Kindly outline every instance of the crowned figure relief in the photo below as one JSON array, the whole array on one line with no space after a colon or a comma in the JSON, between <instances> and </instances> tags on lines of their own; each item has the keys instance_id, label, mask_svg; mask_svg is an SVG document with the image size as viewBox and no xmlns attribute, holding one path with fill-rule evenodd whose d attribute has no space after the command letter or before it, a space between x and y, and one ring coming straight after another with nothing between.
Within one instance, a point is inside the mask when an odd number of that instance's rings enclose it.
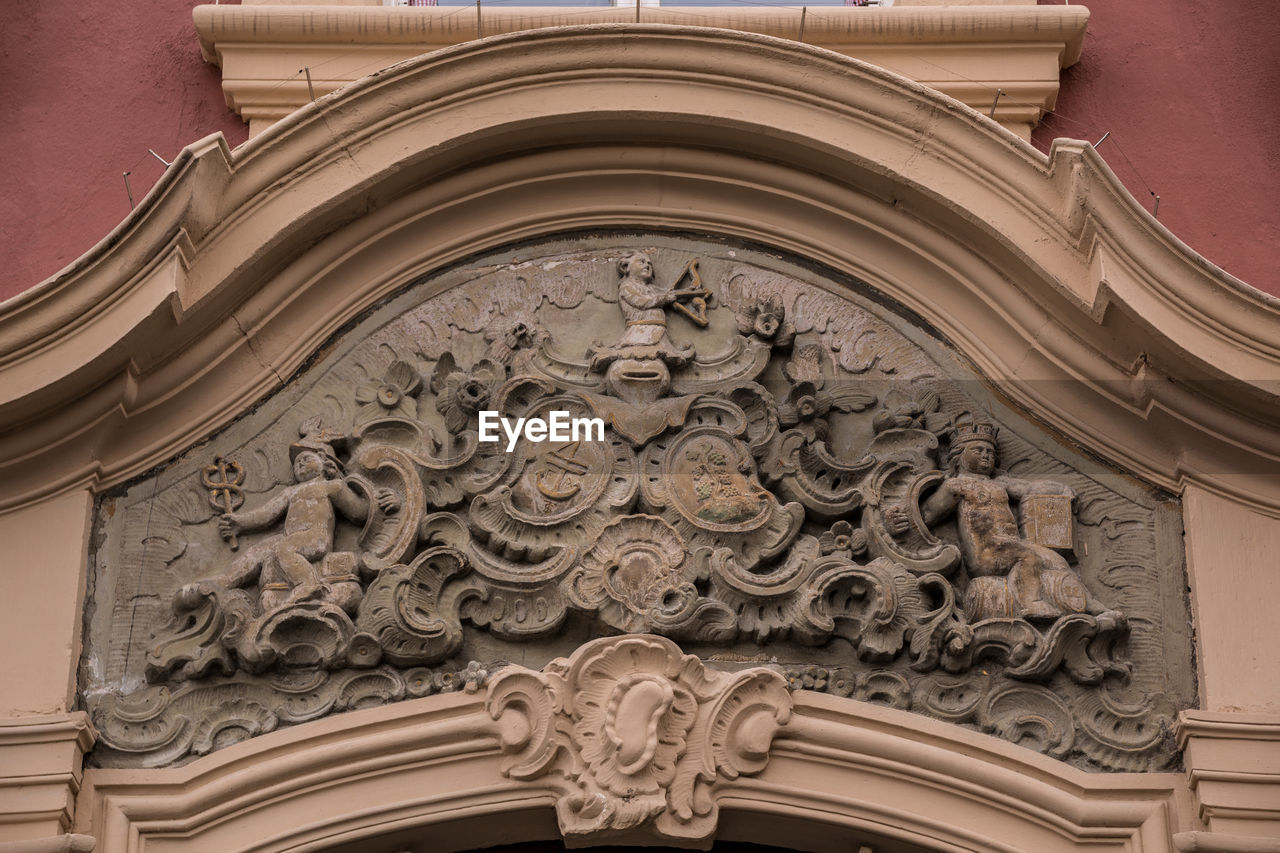
<instances>
[{"instance_id":1,"label":"crowned figure relief","mask_svg":"<svg viewBox=\"0 0 1280 853\"><path fill-rule=\"evenodd\" d=\"M1014 617L1043 621L1074 613L1104 614L1108 611L1089 596L1081 579L1058 551L1023 537L1010 504L1035 496L1057 495L1067 499L1060 504L1070 525L1070 502L1076 497L1068 485L1046 480L1027 480L1013 477L997 468L997 426L987 422L971 420L956 425L952 441L950 470L946 478L921 506L924 522L932 527L952 513L956 514L961 550L971 579L964 601L964 612L972 623L991 618Z\"/></svg>"}]
</instances>

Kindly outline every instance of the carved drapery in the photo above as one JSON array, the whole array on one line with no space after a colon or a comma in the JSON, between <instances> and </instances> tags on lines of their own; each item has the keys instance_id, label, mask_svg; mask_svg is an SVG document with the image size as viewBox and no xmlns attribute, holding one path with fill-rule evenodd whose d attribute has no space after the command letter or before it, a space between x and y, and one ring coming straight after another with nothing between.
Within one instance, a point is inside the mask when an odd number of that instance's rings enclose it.
<instances>
[{"instance_id":1,"label":"carved drapery","mask_svg":"<svg viewBox=\"0 0 1280 853\"><path fill-rule=\"evenodd\" d=\"M165 764L248 736L344 709L453 689L477 689L509 660L545 662L599 633L658 634L705 658L770 665L789 685L894 705L981 729L1085 766L1127 770L1163 768L1170 760L1166 724L1191 693L1159 664L1160 655L1188 656L1177 629L1182 581L1179 555L1161 547L1159 496L1076 458L1016 418L940 344L889 311L784 261L739 248L649 238L587 241L455 270L399 298L333 345L325 358L257 412L156 476L102 503L95 605L82 688L104 737L97 760L114 764ZM516 419L601 419L604 439L479 441L482 410ZM543 684L552 693L579 688L571 681Z\"/></svg>"}]
</instances>

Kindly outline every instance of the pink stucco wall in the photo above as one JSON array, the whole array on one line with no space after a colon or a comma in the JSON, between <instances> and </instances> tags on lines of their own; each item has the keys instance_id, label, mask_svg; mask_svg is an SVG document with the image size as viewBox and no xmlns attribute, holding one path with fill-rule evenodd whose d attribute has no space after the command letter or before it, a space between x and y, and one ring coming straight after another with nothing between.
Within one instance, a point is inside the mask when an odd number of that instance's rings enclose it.
<instances>
[{"instance_id":1,"label":"pink stucco wall","mask_svg":"<svg viewBox=\"0 0 1280 853\"><path fill-rule=\"evenodd\" d=\"M135 200L142 198L164 169L147 148L170 160L183 145L220 130L234 147L246 138L245 125L224 106L217 69L202 62L190 17L195 0L13 0L0 13L0 100L5 118L0 135L0 299L16 294L57 272L105 236L130 210L121 173L128 170ZM1151 190L1162 196L1158 217L1180 238L1215 263L1261 289L1280 296L1280 40L1280 17L1266 3L1238 0L1096 0L1082 61L1065 73L1057 111L1037 130L1036 144L1043 149L1058 135L1094 140L1112 132L1099 151L1135 195L1151 209Z\"/></svg>"},{"instance_id":2,"label":"pink stucco wall","mask_svg":"<svg viewBox=\"0 0 1280 853\"><path fill-rule=\"evenodd\" d=\"M1098 141L1107 131L1112 135L1097 149L1135 197L1151 211L1155 193L1161 196L1158 219L1183 241L1217 265L1258 288L1280 297L1280 15L1275 4L1253 0L1097 0L1088 4L1091 14L1082 60L1064 73L1057 108L1035 132L1035 143L1044 151L1055 135ZM1041 0L1041 4L1059 4L1065 0Z\"/></svg>"},{"instance_id":3,"label":"pink stucco wall","mask_svg":"<svg viewBox=\"0 0 1280 853\"><path fill-rule=\"evenodd\" d=\"M4 118L0 136L0 299L14 295L57 272L97 243L128 214L130 208L122 173L128 169L135 200L140 200L164 171L163 165L146 151L149 147L169 162L184 145L219 130L233 147L247 138L246 125L224 105L218 70L202 60L191 17L194 0L4 0L0 5L0 104Z\"/></svg>"}]
</instances>

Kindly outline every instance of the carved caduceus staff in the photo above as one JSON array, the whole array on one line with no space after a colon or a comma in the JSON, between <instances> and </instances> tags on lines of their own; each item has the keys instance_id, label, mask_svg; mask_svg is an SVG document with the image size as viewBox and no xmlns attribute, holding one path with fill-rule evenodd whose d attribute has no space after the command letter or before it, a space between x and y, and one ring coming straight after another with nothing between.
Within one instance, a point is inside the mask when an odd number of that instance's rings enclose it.
<instances>
[{"instance_id":1,"label":"carved caduceus staff","mask_svg":"<svg viewBox=\"0 0 1280 853\"><path fill-rule=\"evenodd\" d=\"M703 285L700 277L699 260L693 259L673 284L671 292L676 296L672 307L686 316L700 327L706 327L709 322L707 315L707 300L713 296L712 292ZM679 286L687 281L689 286L684 288Z\"/></svg>"},{"instance_id":2,"label":"carved caduceus staff","mask_svg":"<svg viewBox=\"0 0 1280 853\"><path fill-rule=\"evenodd\" d=\"M214 509L226 513L232 513L243 501L243 495L240 486L244 480L244 472L240 463L215 456L214 463L205 467L202 476L203 485L209 490L209 500ZM238 550L238 540L233 532L228 539L232 550Z\"/></svg>"}]
</instances>

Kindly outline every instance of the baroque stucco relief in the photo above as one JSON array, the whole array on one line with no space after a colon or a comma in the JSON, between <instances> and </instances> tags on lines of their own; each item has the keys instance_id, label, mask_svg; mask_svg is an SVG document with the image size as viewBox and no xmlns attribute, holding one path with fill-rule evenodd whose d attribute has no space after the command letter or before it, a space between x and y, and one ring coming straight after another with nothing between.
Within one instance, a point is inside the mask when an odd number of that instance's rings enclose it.
<instances>
[{"instance_id":1,"label":"baroque stucco relief","mask_svg":"<svg viewBox=\"0 0 1280 853\"><path fill-rule=\"evenodd\" d=\"M252 735L339 711L442 691L512 684L508 662L539 668L601 634L656 633L726 673L766 665L792 686L887 704L986 731L1089 769L1164 770L1177 760L1168 733L1174 714L1193 700L1176 508L1158 494L1059 445L1019 417L927 332L860 293L798 264L750 249L649 235L539 244L424 280L332 342L288 387L225 432L100 504L93 598L80 690L103 736L93 759L105 765L154 766L180 762ZM604 441L480 442L477 421L485 409L513 419L561 412L606 423Z\"/></svg>"}]
</instances>

